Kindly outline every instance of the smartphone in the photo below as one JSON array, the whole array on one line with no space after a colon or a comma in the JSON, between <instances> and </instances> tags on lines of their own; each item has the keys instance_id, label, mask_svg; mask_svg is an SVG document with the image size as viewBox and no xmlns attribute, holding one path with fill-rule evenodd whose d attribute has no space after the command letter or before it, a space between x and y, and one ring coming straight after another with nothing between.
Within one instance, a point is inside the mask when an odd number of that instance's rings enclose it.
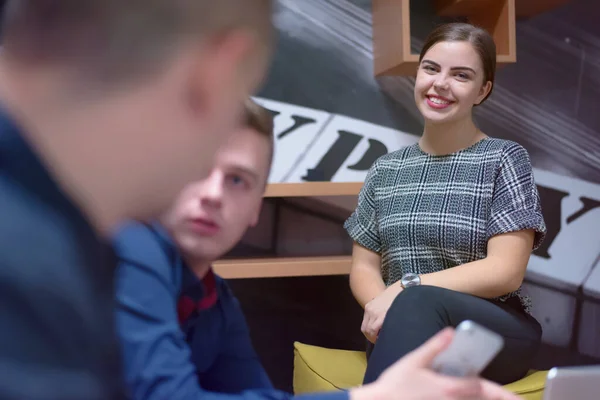
<instances>
[{"instance_id":1,"label":"smartphone","mask_svg":"<svg viewBox=\"0 0 600 400\"><path fill-rule=\"evenodd\" d=\"M561 400L565 399L574 400L588 400L600 397L598 393L600 386L598 383L600 380L600 365L588 366L552 368L548 373L544 393L543 400Z\"/></svg>"},{"instance_id":2,"label":"smartphone","mask_svg":"<svg viewBox=\"0 0 600 400\"><path fill-rule=\"evenodd\" d=\"M504 339L498 334L470 320L465 320L457 326L454 337L448 348L438 355L434 360L432 364L432 369L441 374L460 377L471 377L478 376L496 356L500 352L504 345Z\"/></svg>"}]
</instances>

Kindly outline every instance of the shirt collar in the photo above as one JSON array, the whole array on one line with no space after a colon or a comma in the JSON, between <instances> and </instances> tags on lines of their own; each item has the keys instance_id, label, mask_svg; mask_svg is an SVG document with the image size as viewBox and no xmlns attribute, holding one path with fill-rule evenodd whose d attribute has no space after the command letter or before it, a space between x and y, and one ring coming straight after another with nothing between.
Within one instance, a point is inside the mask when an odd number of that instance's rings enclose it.
<instances>
[{"instance_id":1,"label":"shirt collar","mask_svg":"<svg viewBox=\"0 0 600 400\"><path fill-rule=\"evenodd\" d=\"M186 283L186 276L189 281L186 287L181 291L177 305L178 318L181 325L183 325L194 315L205 310L212 308L216 303L218 299L218 295L215 276L211 267L202 280L198 279L189 268L185 268L183 282Z\"/></svg>"},{"instance_id":2,"label":"shirt collar","mask_svg":"<svg viewBox=\"0 0 600 400\"><path fill-rule=\"evenodd\" d=\"M185 262L182 257L171 235L163 225L157 221L152 221L151 226L152 228L160 238L171 250L173 254L172 259L175 265L172 266L175 268L179 268L182 272L181 290L179 291L182 293L192 287L196 287L201 284L214 279L214 273L211 265L204 278L200 279L197 276Z\"/></svg>"},{"instance_id":3,"label":"shirt collar","mask_svg":"<svg viewBox=\"0 0 600 400\"><path fill-rule=\"evenodd\" d=\"M163 225L155 221L151 223L151 227L172 252L173 268L177 268L181 273L181 282L178 301L178 310L179 318L181 323L185 322L195 311L200 311L210 308L215 305L218 298L217 294L216 279L214 272L211 266L204 277L201 280L184 261L172 237Z\"/></svg>"}]
</instances>

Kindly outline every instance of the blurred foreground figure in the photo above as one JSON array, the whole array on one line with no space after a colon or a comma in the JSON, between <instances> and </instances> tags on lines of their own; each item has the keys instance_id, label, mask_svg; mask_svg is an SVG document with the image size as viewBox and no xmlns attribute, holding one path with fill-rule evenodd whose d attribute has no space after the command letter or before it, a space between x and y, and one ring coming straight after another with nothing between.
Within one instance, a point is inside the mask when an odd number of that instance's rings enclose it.
<instances>
[{"instance_id":1,"label":"blurred foreground figure","mask_svg":"<svg viewBox=\"0 0 600 400\"><path fill-rule=\"evenodd\" d=\"M243 101L260 83L268 63L272 34L270 0L16 0L6 2L3 25L3 46L0 59L0 399L118 399L124 397L118 350L114 330L114 254L103 240L124 218L149 219L163 210L187 182L203 178L210 169L216 149L227 140L241 113Z\"/></svg>"}]
</instances>

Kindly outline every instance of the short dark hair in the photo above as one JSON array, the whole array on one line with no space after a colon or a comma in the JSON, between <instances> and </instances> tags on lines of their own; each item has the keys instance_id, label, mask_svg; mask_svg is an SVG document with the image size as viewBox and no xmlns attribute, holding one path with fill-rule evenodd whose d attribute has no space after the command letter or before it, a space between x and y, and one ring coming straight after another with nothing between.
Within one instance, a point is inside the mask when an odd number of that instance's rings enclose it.
<instances>
[{"instance_id":1,"label":"short dark hair","mask_svg":"<svg viewBox=\"0 0 600 400\"><path fill-rule=\"evenodd\" d=\"M252 99L248 98L244 105L244 120L243 125L253 130L266 139L269 144L269 172L273 161L274 151L274 120L272 112L258 104Z\"/></svg>"},{"instance_id":2,"label":"short dark hair","mask_svg":"<svg viewBox=\"0 0 600 400\"><path fill-rule=\"evenodd\" d=\"M419 62L421 62L424 56L431 47L440 42L457 41L465 41L470 43L478 54L483 66L484 78L484 83L489 81L492 82L492 88L480 104L488 98L492 91L495 79L496 67L496 45L491 35L484 29L468 23L457 22L443 24L435 28L428 36L420 53Z\"/></svg>"},{"instance_id":3,"label":"short dark hair","mask_svg":"<svg viewBox=\"0 0 600 400\"><path fill-rule=\"evenodd\" d=\"M108 82L123 81L140 78L161 70L168 61L168 57L183 41L195 36L201 38L219 35L233 29L241 28L250 30L270 47L273 33L272 14L273 0L8 0L5 5L2 27L3 46L12 57L30 65L61 64L72 66L74 72L85 74L85 78Z\"/></svg>"}]
</instances>

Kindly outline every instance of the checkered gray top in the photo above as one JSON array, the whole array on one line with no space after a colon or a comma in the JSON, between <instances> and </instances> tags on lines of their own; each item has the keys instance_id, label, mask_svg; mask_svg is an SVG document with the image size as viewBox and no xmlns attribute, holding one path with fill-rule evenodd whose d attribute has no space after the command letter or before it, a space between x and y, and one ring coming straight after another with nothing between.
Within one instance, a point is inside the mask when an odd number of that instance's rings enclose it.
<instances>
[{"instance_id":1,"label":"checkered gray top","mask_svg":"<svg viewBox=\"0 0 600 400\"><path fill-rule=\"evenodd\" d=\"M528 152L515 142L487 137L468 148L449 155L437 156L427 154L416 144L382 156L371 167L359 196L357 208L344 225L352 239L361 245L382 255L382 277L388 286L400 280L403 274L410 272L421 274L432 273L487 257L487 240L498 234L527 229L536 230L534 250L542 243L546 230ZM503 301L518 295L526 311L530 313L531 303L519 290L497 299Z\"/></svg>"}]
</instances>

